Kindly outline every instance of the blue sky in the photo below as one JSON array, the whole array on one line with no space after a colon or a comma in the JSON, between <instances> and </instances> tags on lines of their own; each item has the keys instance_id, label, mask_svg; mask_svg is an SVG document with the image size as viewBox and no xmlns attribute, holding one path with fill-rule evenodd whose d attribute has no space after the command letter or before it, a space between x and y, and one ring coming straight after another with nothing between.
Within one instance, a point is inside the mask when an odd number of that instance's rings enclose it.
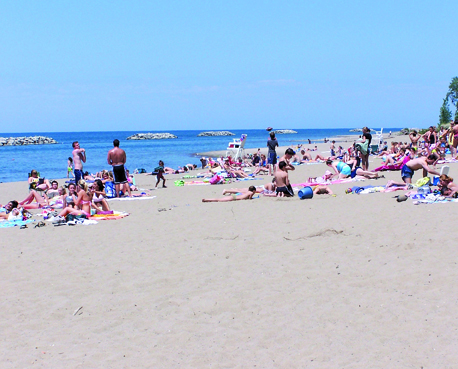
<instances>
[{"instance_id":1,"label":"blue sky","mask_svg":"<svg viewBox=\"0 0 458 369\"><path fill-rule=\"evenodd\" d=\"M122 130L227 129L274 127L278 128L391 127L425 127L438 122L439 110L451 79L458 74L456 55L456 2L404 1L158 1L17 1L0 1L0 132Z\"/></svg>"}]
</instances>

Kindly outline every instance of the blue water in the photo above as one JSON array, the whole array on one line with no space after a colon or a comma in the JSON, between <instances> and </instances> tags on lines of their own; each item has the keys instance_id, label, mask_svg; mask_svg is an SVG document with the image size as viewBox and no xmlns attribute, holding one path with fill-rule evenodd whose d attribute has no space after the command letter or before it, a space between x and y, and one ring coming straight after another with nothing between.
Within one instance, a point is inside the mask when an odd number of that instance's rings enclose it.
<instances>
[{"instance_id":1,"label":"blue water","mask_svg":"<svg viewBox=\"0 0 458 369\"><path fill-rule=\"evenodd\" d=\"M127 157L126 167L132 171L136 168L144 168L149 171L156 167L159 160L163 160L166 166L175 168L190 163L200 165L199 159L195 154L210 151L225 150L229 141L234 138L238 138L245 132L248 136L245 148L265 148L268 134L265 130L229 130L237 136L209 137L196 137L202 131L189 130L185 131L166 131L178 136L178 139L127 141L128 136L142 131L84 132L66 132L16 133L0 134L1 137L33 136L41 135L54 138L59 144L51 145L6 146L0 147L0 182L27 181L28 173L33 169L39 170L41 176L49 179L66 177L67 158L72 154L72 141L79 141L81 147L86 149L87 161L84 165L84 170L94 173L103 169L111 169L106 160L107 152L113 147L112 142L117 137L121 142L120 147L126 151ZM324 137L328 137L353 134L347 129L295 129L299 134L287 134L277 135L280 146L294 146L309 139L316 142L323 142Z\"/></svg>"}]
</instances>

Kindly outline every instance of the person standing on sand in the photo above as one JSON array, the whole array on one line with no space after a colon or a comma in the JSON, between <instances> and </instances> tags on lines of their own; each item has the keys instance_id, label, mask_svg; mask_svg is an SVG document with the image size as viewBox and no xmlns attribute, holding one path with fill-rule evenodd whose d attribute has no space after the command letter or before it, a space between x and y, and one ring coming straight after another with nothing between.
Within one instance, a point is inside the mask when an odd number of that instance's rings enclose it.
<instances>
[{"instance_id":1,"label":"person standing on sand","mask_svg":"<svg viewBox=\"0 0 458 369\"><path fill-rule=\"evenodd\" d=\"M275 174L275 168L277 161L276 147L280 146L279 145L277 139L276 141L275 132L270 132L270 138L267 142L268 152L269 175Z\"/></svg>"},{"instance_id":2,"label":"person standing on sand","mask_svg":"<svg viewBox=\"0 0 458 369\"><path fill-rule=\"evenodd\" d=\"M68 179L71 173L74 178L73 169L73 159L70 157L68 157L67 170L67 177Z\"/></svg>"},{"instance_id":3,"label":"person standing on sand","mask_svg":"<svg viewBox=\"0 0 458 369\"><path fill-rule=\"evenodd\" d=\"M80 148L79 142L77 141L76 141L72 143L73 150L72 153L74 165L74 169L75 183L78 183L83 177L83 162L86 163L86 153L84 148Z\"/></svg>"},{"instance_id":4,"label":"person standing on sand","mask_svg":"<svg viewBox=\"0 0 458 369\"><path fill-rule=\"evenodd\" d=\"M368 127L363 127L362 132L363 130L362 140L361 144L365 144L367 140L367 148L366 152L364 152L360 150L360 155L362 162L362 167L364 171L368 171L369 167L369 155L371 146L372 136Z\"/></svg>"},{"instance_id":5,"label":"person standing on sand","mask_svg":"<svg viewBox=\"0 0 458 369\"><path fill-rule=\"evenodd\" d=\"M120 185L128 182L124 166L126 162L126 155L125 151L119 148L119 139L114 139L113 144L114 148L108 152L107 161L109 165L112 165L113 169L113 173L115 186L116 190L116 196L114 197L119 197ZM129 194L129 197L132 197L129 185L127 186L127 190Z\"/></svg>"}]
</instances>

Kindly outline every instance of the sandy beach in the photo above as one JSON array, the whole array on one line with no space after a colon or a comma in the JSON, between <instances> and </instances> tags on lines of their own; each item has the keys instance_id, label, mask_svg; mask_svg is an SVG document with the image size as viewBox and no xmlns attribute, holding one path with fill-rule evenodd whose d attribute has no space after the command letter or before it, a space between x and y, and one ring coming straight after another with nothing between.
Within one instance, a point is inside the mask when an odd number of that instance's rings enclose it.
<instances>
[{"instance_id":1,"label":"sandy beach","mask_svg":"<svg viewBox=\"0 0 458 369\"><path fill-rule=\"evenodd\" d=\"M155 176L136 175L137 184L156 198L146 200L110 201L112 209L131 213L127 218L99 222L90 226L55 226L1 229L0 243L2 306L1 368L403 368L454 368L458 366L457 341L457 270L458 250L454 244L452 222L458 212L457 203L414 205L411 200L399 203L393 197L404 192L359 195L344 193L353 183L331 185L336 197L321 195L308 200L260 197L252 200L223 203L202 203L201 198L220 197L224 188L240 188L267 183L271 178L266 175L257 180L220 185L174 186L172 182L183 175L167 175L167 189L154 189ZM13 199L22 200L28 193L26 181L0 184L0 204ZM304 183L310 177L321 176L328 168L323 164L300 165L290 175L291 183ZM362 185L385 185L389 179L401 180L400 171L384 172L386 178L355 183ZM450 176L458 179L458 164L450 164ZM380 165L380 159L370 157L370 170ZM329 151L329 144L319 144L319 152ZM417 171L414 181L422 177Z\"/></svg>"}]
</instances>

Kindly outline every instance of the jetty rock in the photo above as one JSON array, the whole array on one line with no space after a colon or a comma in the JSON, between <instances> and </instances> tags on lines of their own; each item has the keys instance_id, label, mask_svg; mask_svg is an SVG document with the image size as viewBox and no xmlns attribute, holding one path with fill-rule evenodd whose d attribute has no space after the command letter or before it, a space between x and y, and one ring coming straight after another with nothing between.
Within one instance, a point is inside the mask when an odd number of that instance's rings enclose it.
<instances>
[{"instance_id":1,"label":"jetty rock","mask_svg":"<svg viewBox=\"0 0 458 369\"><path fill-rule=\"evenodd\" d=\"M127 136L127 140L147 140L166 139L173 139L178 138L177 136L170 133L138 133L128 137Z\"/></svg>"},{"instance_id":2,"label":"jetty rock","mask_svg":"<svg viewBox=\"0 0 458 369\"><path fill-rule=\"evenodd\" d=\"M206 132L202 132L197 135L197 137L208 136L235 136L235 134L231 132L227 131L208 131Z\"/></svg>"},{"instance_id":3,"label":"jetty rock","mask_svg":"<svg viewBox=\"0 0 458 369\"><path fill-rule=\"evenodd\" d=\"M288 129L284 129L282 130L274 130L275 134L297 134L297 131L292 130Z\"/></svg>"},{"instance_id":4,"label":"jetty rock","mask_svg":"<svg viewBox=\"0 0 458 369\"><path fill-rule=\"evenodd\" d=\"M15 146L30 145L53 144L57 144L57 140L56 142L53 138L42 136L29 136L25 137L10 137L6 138L4 137L0 137L0 146Z\"/></svg>"}]
</instances>

